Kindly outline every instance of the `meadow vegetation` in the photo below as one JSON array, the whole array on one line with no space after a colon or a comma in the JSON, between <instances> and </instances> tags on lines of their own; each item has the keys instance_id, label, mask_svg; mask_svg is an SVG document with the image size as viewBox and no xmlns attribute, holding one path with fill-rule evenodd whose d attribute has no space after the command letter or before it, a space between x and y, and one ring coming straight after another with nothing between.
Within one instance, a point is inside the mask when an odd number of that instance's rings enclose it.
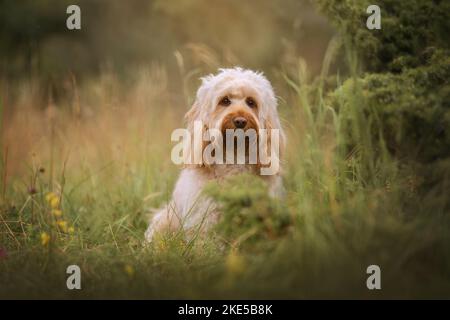
<instances>
[{"instance_id":1,"label":"meadow vegetation","mask_svg":"<svg viewBox=\"0 0 450 320\"><path fill-rule=\"evenodd\" d=\"M382 11L382 30L365 30L365 1L341 1L318 1L319 12L329 18L337 30L322 59L319 72L312 72L305 60L289 50L266 71L279 97L279 112L288 137L287 150L282 166L286 193L282 199L267 198L265 185L259 179L249 176L233 178L220 187L213 183L205 191L223 207L223 218L208 237L184 238L182 232L161 238L150 245L143 246L144 234L152 210L167 202L179 170L170 160L170 132L182 125L182 117L194 97L198 74L235 62L206 44L190 44L190 50L176 52L178 87L174 95L171 70L163 62L135 68L130 78L108 68L78 83L77 76L69 73L58 86L65 94L61 97L42 85L43 81L32 77L10 86L3 84L0 109L2 118L0 237L0 297L39 298L412 298L449 297L450 293L450 179L449 87L450 65L448 44L445 40L450 12L446 1L378 1ZM82 273L82 290L66 290L66 267L72 264L80 266ZM379 265L382 273L382 290L368 290L366 268L373 264ZM182 12L168 6L165 12L186 17ZM256 68L265 71L266 58ZM426 19L428 12L436 18Z\"/></svg>"}]
</instances>

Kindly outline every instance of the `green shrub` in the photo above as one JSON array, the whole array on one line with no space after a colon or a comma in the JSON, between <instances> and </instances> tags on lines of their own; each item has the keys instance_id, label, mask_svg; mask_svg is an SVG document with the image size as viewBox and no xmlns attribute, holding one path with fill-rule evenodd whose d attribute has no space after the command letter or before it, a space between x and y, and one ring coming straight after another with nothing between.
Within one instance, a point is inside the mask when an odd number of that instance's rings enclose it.
<instances>
[{"instance_id":1,"label":"green shrub","mask_svg":"<svg viewBox=\"0 0 450 320\"><path fill-rule=\"evenodd\" d=\"M373 72L400 72L406 68L418 66L422 64L420 57L429 47L448 48L448 30L450 30L450 2L437 0L432 1L412 0L408 1L382 0L375 2L381 8L381 30L369 30L366 26L366 21L369 15L365 12L371 2L367 0L319 0L319 7L333 22L338 28L342 34L349 38L353 46L357 50L365 65L367 70Z\"/></svg>"},{"instance_id":2,"label":"green shrub","mask_svg":"<svg viewBox=\"0 0 450 320\"><path fill-rule=\"evenodd\" d=\"M353 78L346 81L328 96L328 103L338 110L351 103L356 103L362 114L371 115L373 122L367 124L374 141L381 139L391 154L417 176L422 191L438 193L439 197L447 190L450 178L450 99L450 88L448 81L450 74L450 55L447 32L450 28L450 3L446 1L400 1L384 0L376 2L381 9L381 30L368 30L366 25L368 1L319 1L319 8L327 14L340 30L343 41L350 51L356 52L362 66L362 72L358 75L357 68L353 68ZM360 142L357 136L347 137L347 152ZM363 93L354 101L349 101L356 85ZM348 126L359 122L349 118ZM442 206L449 208L448 201L443 201ZM375 148L374 144L363 147ZM375 157L378 150L373 149Z\"/></svg>"},{"instance_id":3,"label":"green shrub","mask_svg":"<svg viewBox=\"0 0 450 320\"><path fill-rule=\"evenodd\" d=\"M222 215L220 220L216 227L217 231L226 238L236 240L238 243L246 241L252 242L252 241L277 238L286 233L288 225L290 221L286 207L281 204L280 200L272 198L267 196L268 192L267 184L261 179L249 174L244 174L230 177L222 183L214 182L209 185L205 191L210 196L220 205L222 211Z\"/></svg>"}]
</instances>

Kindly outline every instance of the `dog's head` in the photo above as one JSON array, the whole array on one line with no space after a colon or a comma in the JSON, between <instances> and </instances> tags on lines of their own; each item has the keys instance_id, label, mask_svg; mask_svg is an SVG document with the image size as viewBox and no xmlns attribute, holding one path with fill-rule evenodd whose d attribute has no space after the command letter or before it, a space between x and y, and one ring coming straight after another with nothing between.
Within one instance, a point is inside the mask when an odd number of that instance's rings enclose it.
<instances>
[{"instance_id":1,"label":"dog's head","mask_svg":"<svg viewBox=\"0 0 450 320\"><path fill-rule=\"evenodd\" d=\"M205 130L212 129L220 130L224 135L227 129L235 130L238 129L246 130L253 129L257 132L261 129L278 129L280 134L280 150L284 145L284 136L277 113L277 103L272 86L263 74L237 67L230 69L220 69L218 74L212 76L212 74L202 78L202 84L197 92L196 99L193 105L186 115L187 126L193 135L194 121L201 121ZM268 143L270 146L270 135L268 135ZM203 149L205 144L200 147Z\"/></svg>"}]
</instances>

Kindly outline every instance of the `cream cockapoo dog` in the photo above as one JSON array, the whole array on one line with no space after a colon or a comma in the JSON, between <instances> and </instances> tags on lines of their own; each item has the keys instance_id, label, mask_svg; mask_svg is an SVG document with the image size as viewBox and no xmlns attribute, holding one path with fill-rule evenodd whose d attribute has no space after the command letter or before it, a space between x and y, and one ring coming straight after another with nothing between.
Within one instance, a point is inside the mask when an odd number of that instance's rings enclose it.
<instances>
[{"instance_id":1,"label":"cream cockapoo dog","mask_svg":"<svg viewBox=\"0 0 450 320\"><path fill-rule=\"evenodd\" d=\"M201 121L204 130L214 128L224 133L228 129L240 129L244 130L253 129L258 132L262 129L270 130L277 129L279 149L278 157L272 156L271 161L279 161L285 142L285 138L280 123L277 111L277 101L272 86L263 74L239 68L220 69L217 75L208 75L202 79L202 84L197 92L196 99L193 105L186 115L187 129L194 135L194 123ZM209 198L201 194L204 187L211 180L221 181L228 176L246 172L259 175L262 164L209 164L202 161L184 167L176 184L171 201L154 215L145 234L146 240L150 242L156 234L178 230L182 228L188 235L193 232L202 232L207 230L220 218L220 208ZM279 169L274 175L260 175L269 185L269 191L272 196L278 196L282 190L282 184ZM190 145L188 154L193 155L196 147ZM201 152L206 147L207 143L202 143L199 147ZM271 143L270 135L267 136L267 145Z\"/></svg>"}]
</instances>

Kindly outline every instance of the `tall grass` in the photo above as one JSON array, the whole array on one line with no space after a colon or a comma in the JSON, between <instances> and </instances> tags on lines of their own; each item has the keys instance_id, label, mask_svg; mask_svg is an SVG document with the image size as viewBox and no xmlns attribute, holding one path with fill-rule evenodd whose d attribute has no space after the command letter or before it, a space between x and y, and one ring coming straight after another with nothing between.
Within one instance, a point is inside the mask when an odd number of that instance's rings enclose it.
<instances>
[{"instance_id":1,"label":"tall grass","mask_svg":"<svg viewBox=\"0 0 450 320\"><path fill-rule=\"evenodd\" d=\"M185 107L175 107L189 98L188 82L197 71L189 73L180 68L186 84L182 96L172 96L167 87L167 77L163 68L154 66L146 72L141 72L132 86L124 86L110 73L80 89L74 85L74 97L65 108L57 108L52 100L39 111L33 103L33 95L26 89L15 107L18 111L7 120L2 143L10 149L7 186L1 209L0 234L0 296L36 298L48 297L71 298L107 297L136 298L321 298L436 297L449 294L449 223L445 215L430 215L427 201L422 201L411 184L410 173L387 152L376 111L363 113L364 93L355 79L358 74L358 61L354 55L348 54L349 77L339 79L330 90L328 70L338 47L333 41L325 58L321 75L314 81L310 80L306 64L300 59L295 70L278 70L279 80L274 86L286 95L280 100L280 111L288 136L288 150L283 164L286 195L280 201L264 197L264 186L257 180L249 178L231 181L228 187L208 191L224 206L224 219L209 237L187 242L181 235L165 238L148 247L142 244L149 211L167 201L178 171L170 161L170 131L181 125ZM382 273L382 291L369 291L366 286L366 268L372 264L380 265ZM66 267L71 264L78 264L82 271L82 291L66 289ZM412 203L417 212L409 212ZM178 57L179 63L184 68L182 57Z\"/></svg>"}]
</instances>

